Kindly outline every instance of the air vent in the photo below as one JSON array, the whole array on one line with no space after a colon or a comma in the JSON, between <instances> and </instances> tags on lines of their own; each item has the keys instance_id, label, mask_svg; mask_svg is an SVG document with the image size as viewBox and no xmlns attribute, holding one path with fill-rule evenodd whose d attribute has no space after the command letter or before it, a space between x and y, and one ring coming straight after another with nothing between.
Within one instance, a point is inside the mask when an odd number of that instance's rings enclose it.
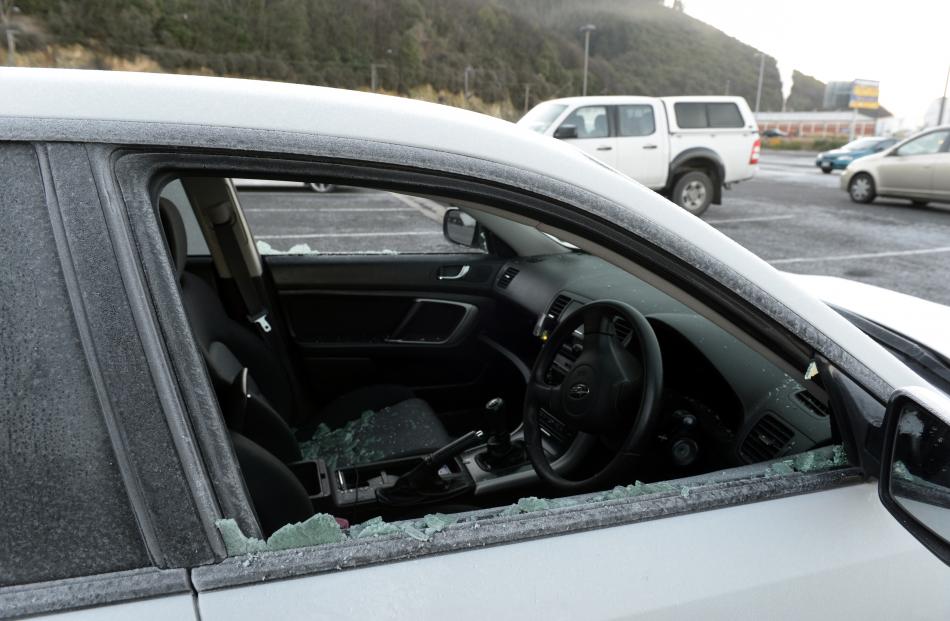
<instances>
[{"instance_id":1,"label":"air vent","mask_svg":"<svg viewBox=\"0 0 950 621\"><path fill-rule=\"evenodd\" d=\"M558 295L550 306L548 313L548 317L554 320L558 320L561 314L564 310L571 302L571 298L565 295Z\"/></svg>"},{"instance_id":2,"label":"air vent","mask_svg":"<svg viewBox=\"0 0 950 621\"><path fill-rule=\"evenodd\" d=\"M828 417L829 413L825 405L817 398L806 390L803 390L795 393L794 397L810 411L818 416L824 417Z\"/></svg>"},{"instance_id":3,"label":"air vent","mask_svg":"<svg viewBox=\"0 0 950 621\"><path fill-rule=\"evenodd\" d=\"M794 432L769 413L760 419L746 437L740 449L741 456L749 463L755 463L775 458L781 453L783 449L794 436Z\"/></svg>"},{"instance_id":4,"label":"air vent","mask_svg":"<svg viewBox=\"0 0 950 621\"><path fill-rule=\"evenodd\" d=\"M617 337L622 343L626 343L631 334L632 329L626 319L620 317L616 317L613 322L614 331Z\"/></svg>"},{"instance_id":5,"label":"air vent","mask_svg":"<svg viewBox=\"0 0 950 621\"><path fill-rule=\"evenodd\" d=\"M519 269L512 267L508 267L504 272L499 278L497 284L498 288L506 289L515 277L519 272Z\"/></svg>"}]
</instances>

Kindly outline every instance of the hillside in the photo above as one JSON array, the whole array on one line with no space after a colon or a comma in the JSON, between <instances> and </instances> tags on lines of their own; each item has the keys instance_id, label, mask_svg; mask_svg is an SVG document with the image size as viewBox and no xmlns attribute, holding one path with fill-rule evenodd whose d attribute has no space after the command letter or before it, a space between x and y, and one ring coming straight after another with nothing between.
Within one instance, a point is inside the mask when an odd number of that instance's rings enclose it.
<instances>
[{"instance_id":1,"label":"hillside","mask_svg":"<svg viewBox=\"0 0 950 621\"><path fill-rule=\"evenodd\" d=\"M531 105L544 98L581 94L583 40L577 26L592 22L599 27L592 37L588 94L739 94L754 102L759 60L754 49L681 12L663 6L658 0L589 0L581 6L564 0L18 0L24 21L34 26L19 39L29 64L104 67L137 67L155 70L250 77L365 89L371 87L371 65L376 65L377 89L473 107L509 118L519 116L528 90ZM781 87L775 60L767 57L762 109L781 109ZM470 67L468 97L463 96L466 68Z\"/></svg>"}]
</instances>

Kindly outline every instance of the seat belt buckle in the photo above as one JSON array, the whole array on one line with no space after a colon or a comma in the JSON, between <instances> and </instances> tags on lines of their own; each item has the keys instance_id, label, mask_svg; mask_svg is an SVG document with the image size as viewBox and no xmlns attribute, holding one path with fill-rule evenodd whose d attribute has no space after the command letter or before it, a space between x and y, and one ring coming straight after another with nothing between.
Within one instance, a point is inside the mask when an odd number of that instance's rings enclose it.
<instances>
[{"instance_id":1,"label":"seat belt buckle","mask_svg":"<svg viewBox=\"0 0 950 621\"><path fill-rule=\"evenodd\" d=\"M262 311L262 312L255 316L248 316L248 320L252 323L257 325L264 333L269 333L272 331L272 327L268 321L266 311Z\"/></svg>"}]
</instances>

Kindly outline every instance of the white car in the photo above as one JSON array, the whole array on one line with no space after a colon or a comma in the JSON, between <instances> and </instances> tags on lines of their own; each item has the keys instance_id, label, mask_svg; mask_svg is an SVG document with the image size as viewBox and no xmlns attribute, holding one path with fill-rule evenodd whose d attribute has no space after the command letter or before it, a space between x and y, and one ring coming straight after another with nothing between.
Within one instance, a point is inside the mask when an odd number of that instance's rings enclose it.
<instances>
[{"instance_id":1,"label":"white car","mask_svg":"<svg viewBox=\"0 0 950 621\"><path fill-rule=\"evenodd\" d=\"M60 619L348 619L421 618L657 619L948 618L950 408L946 359L926 343L929 331L901 334L881 315L834 310L798 283L665 199L571 147L479 114L405 99L307 86L179 75L0 68L0 105L0 249L0 345L4 367L0 377L0 617L43 616ZM245 209L229 178L337 179L368 204L321 210L270 206L262 195ZM327 244L357 235L376 242L378 254L335 254ZM255 240L294 237L308 242L281 254L261 253ZM874 307L874 289L861 294Z\"/></svg>"},{"instance_id":2,"label":"white car","mask_svg":"<svg viewBox=\"0 0 950 621\"><path fill-rule=\"evenodd\" d=\"M732 96L685 96L671 97L600 96L563 98L539 103L517 123L534 131L566 141L650 188L663 194L694 215L702 214L710 204L721 204L723 188L749 179L756 175L761 143L753 114L744 98Z\"/></svg>"},{"instance_id":3,"label":"white car","mask_svg":"<svg viewBox=\"0 0 950 621\"><path fill-rule=\"evenodd\" d=\"M880 152L858 159L847 166L841 178L840 189L847 191L852 201L859 203L871 203L876 197L909 199L915 207L924 207L930 202L950 203L950 125L928 129Z\"/></svg>"}]
</instances>

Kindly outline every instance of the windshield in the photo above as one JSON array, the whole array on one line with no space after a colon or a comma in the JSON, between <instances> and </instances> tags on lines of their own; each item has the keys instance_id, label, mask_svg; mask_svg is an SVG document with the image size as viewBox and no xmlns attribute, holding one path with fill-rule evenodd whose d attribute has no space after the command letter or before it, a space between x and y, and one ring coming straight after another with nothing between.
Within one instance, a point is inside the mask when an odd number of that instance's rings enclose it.
<instances>
[{"instance_id":1,"label":"windshield","mask_svg":"<svg viewBox=\"0 0 950 621\"><path fill-rule=\"evenodd\" d=\"M856 140L845 145L842 149L849 151L855 151L871 149L881 141L878 139L874 139L867 138Z\"/></svg>"},{"instance_id":2,"label":"windshield","mask_svg":"<svg viewBox=\"0 0 950 621\"><path fill-rule=\"evenodd\" d=\"M537 106L532 109L517 122L519 124L539 133L544 133L566 108L566 104L545 103Z\"/></svg>"}]
</instances>

